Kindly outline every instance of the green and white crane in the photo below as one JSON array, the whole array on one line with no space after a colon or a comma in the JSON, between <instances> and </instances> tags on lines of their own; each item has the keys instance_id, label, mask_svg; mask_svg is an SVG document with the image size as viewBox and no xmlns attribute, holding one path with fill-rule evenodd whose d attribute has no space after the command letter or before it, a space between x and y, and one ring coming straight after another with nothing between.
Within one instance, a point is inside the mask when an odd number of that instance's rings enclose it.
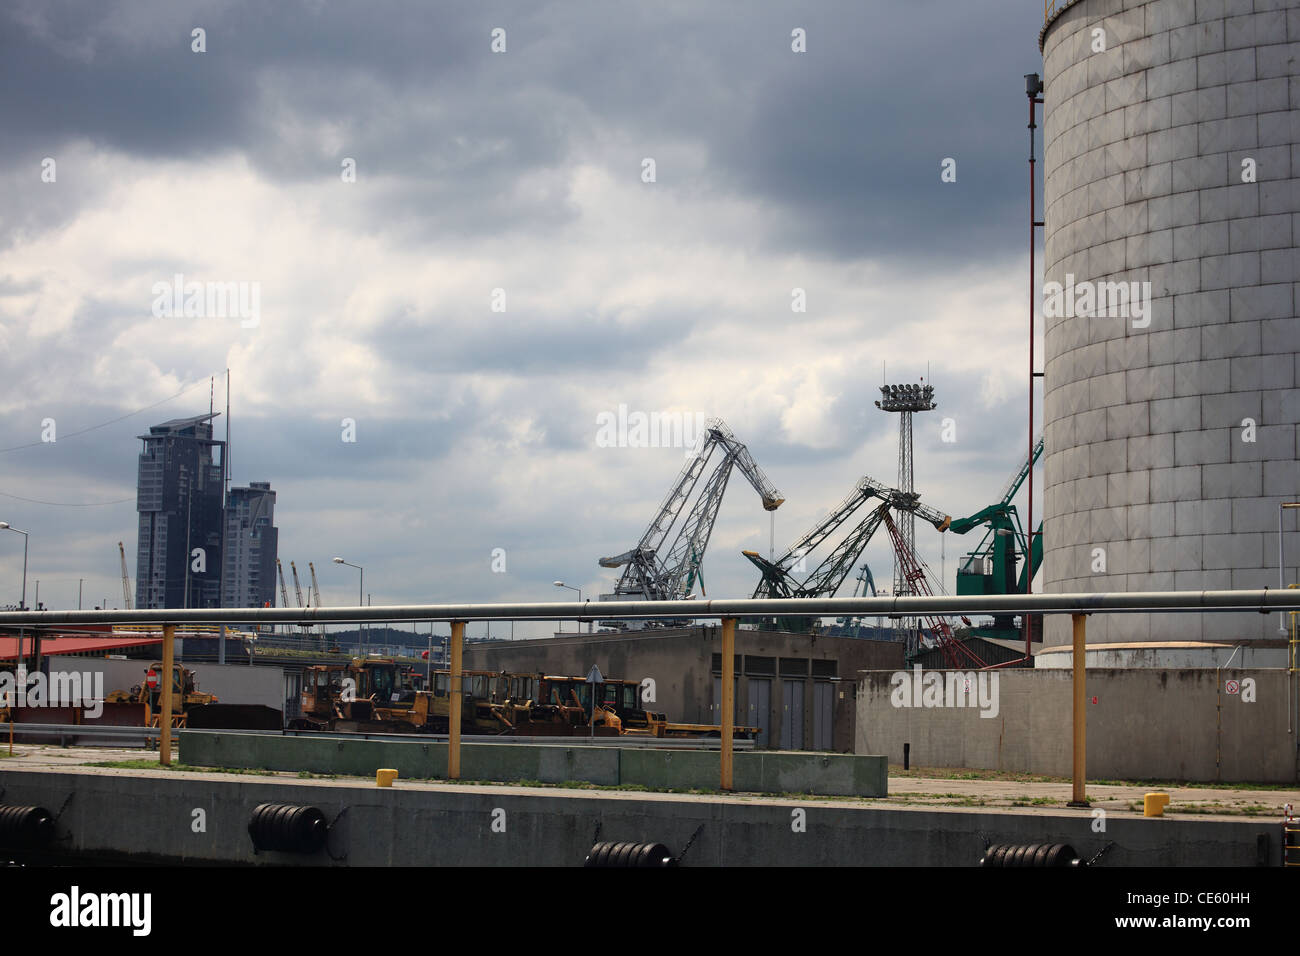
<instances>
[{"instance_id":1,"label":"green and white crane","mask_svg":"<svg viewBox=\"0 0 1300 956\"><path fill-rule=\"evenodd\" d=\"M958 595L996 595L1022 593L1042 562L1042 522L1034 533L1031 544L1027 539L1013 501L1029 472L1043 452L1044 442L1040 435L1032 452L1008 481L998 501L966 518L953 520L948 530L956 534L964 534L983 526L986 530L978 546L962 558L958 568L956 582ZM971 633L991 638L1014 639L1021 633L1012 614L994 615L992 627L975 627Z\"/></svg>"}]
</instances>

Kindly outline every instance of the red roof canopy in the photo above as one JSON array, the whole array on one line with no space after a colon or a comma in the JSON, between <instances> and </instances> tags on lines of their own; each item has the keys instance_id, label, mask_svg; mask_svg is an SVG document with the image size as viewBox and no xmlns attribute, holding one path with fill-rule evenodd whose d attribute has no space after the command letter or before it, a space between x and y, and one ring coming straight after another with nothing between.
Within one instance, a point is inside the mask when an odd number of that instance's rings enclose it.
<instances>
[{"instance_id":1,"label":"red roof canopy","mask_svg":"<svg viewBox=\"0 0 1300 956\"><path fill-rule=\"evenodd\" d=\"M107 634L103 636L41 636L41 656L96 651L110 652L125 648L161 643L161 637L146 636L114 637ZM0 660L17 658L19 638L12 636L0 636ZM33 638L29 633L23 639L23 650L25 654L32 654Z\"/></svg>"}]
</instances>

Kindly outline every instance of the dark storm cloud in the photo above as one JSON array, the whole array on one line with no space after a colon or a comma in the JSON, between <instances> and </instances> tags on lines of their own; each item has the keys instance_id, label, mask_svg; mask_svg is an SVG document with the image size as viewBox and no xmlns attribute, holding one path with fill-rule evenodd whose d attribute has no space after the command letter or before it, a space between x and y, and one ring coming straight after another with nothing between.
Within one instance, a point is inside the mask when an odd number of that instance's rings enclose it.
<instances>
[{"instance_id":1,"label":"dark storm cloud","mask_svg":"<svg viewBox=\"0 0 1300 956\"><path fill-rule=\"evenodd\" d=\"M33 4L11 8L0 34L0 114L7 130L0 156L25 168L79 139L143 158L193 158L240 154L273 179L336 181L341 155L328 155L323 130L371 177L395 177L399 185L370 198L370 228L421 227L427 234L456 236L505 228L545 231L573 214L559 189L537 200L510 195L521 176L569 167L618 142L633 182L641 155L664 156L676 142L699 145L708 158L704 177L661 167L660 185L687 193L735 195L777 211L771 231L755 239L771 247L837 258L894 254L943 258L1021 244L1025 143L1009 133L1024 126L1020 73L1036 68L1033 4L845 3L800 9L778 4L378 4L236 3L224 6ZM507 28L508 53L488 53L489 31L497 25ZM195 24L207 29L208 53L191 53L189 31ZM958 160L957 184L939 183L940 160ZM790 52L790 30L808 30L808 53Z\"/></svg>"},{"instance_id":2,"label":"dark storm cloud","mask_svg":"<svg viewBox=\"0 0 1300 956\"><path fill-rule=\"evenodd\" d=\"M977 271L1021 252L1025 238L1025 102L1019 75L1037 68L1035 3L823 1L809 7L774 2L340 3L31 3L0 8L0 250L63 228L136 173L141 201L211 180L203 165L242 165L285 193L289 219L299 198L335 245L380 235L375 257L358 241L358 262L400 267L356 278L359 322L328 325L335 306L267 257L266 321L257 332L186 333L183 321L149 318L150 282L199 271L192 248L142 262L117 251L103 224L57 250L84 261L0 267L0 300L47 293L44 313L64 326L33 331L16 305L5 312L0 372L8 386L0 447L36 438L42 415L57 417L60 433L119 415L177 389L148 380L157 373L185 383L235 364L234 482L271 481L286 563L358 551L382 596L549 599L557 576L589 589L613 583L595 558L632 546L683 462L679 454L594 454L595 415L629 398L644 410L681 405L748 365L805 366L844 347L790 321L783 257L849 262L820 272L830 289L854 287L860 262L887 260L881 285L922 284L953 259ZM773 376L783 398L736 396L731 425L790 501L777 520L778 547L841 497L861 472L894 481L896 421L873 407L880 364L873 352L870 367L834 376L817 448L779 417L798 402L799 377ZM935 505L965 514L982 507L1023 452L1021 400L979 405L983 372L936 371L943 413L961 408L959 444L939 446L934 416L917 428L917 485ZM134 496L138 436L152 423L205 410L207 387L84 438L0 458L0 491L71 502ZM34 530L34 562L60 560L63 601L72 601L80 574L100 575L101 595L117 587L117 540L135 535L134 504L83 510L0 499L0 519ZM424 257L472 275L499 261L511 303L505 317L487 311L487 289L469 305L384 313ZM613 178L614 201L637 189L643 156L658 157L657 207L622 206L631 238L601 234L602 209L584 209L573 194L575 168L590 164ZM693 257L745 290L706 315L710 289L682 289L658 269L682 265L651 216L672 209ZM716 544L709 560L710 594L749 593L753 572L733 547ZM749 490L736 478L715 542L769 527ZM552 301L531 313L519 282L541 285L592 265L569 312ZM846 333L867 342L916 317L874 313ZM476 296L442 277L411 276L412 296ZM241 382L239 364L279 348L257 383ZM729 349L750 332L771 335L771 355ZM738 316L770 282L782 308ZM595 297L620 298L629 286L635 315L607 314ZM489 573L488 547L509 549L511 576ZM14 583L22 553L6 537L4 586ZM59 158L58 187L38 183L41 157ZM340 188L339 161L356 158L360 182ZM509 53L489 54L489 30L507 27ZM808 29L808 54L790 53L792 27ZM940 184L939 162L957 159L958 183ZM191 27L207 29L207 54L190 52ZM156 226L115 219L131 240ZM341 441L342 418L357 419L357 443ZM889 448L879 461L859 465L864 447ZM353 291L336 265L330 293ZM355 598L352 578L340 574L339 596ZM718 222L694 221L693 199ZM139 275L139 295L119 288Z\"/></svg>"}]
</instances>

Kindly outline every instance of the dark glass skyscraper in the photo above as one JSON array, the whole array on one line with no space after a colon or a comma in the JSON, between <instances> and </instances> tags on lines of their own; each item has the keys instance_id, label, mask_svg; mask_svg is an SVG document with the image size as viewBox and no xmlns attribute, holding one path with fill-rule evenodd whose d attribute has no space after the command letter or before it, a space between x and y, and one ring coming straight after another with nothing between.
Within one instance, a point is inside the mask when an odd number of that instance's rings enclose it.
<instances>
[{"instance_id":1,"label":"dark glass skyscraper","mask_svg":"<svg viewBox=\"0 0 1300 956\"><path fill-rule=\"evenodd\" d=\"M219 607L221 600L224 442L214 440L212 420L218 412L153 425L148 435L137 436L145 443L139 458L137 502L139 521L136 574L136 604L137 608L192 608Z\"/></svg>"},{"instance_id":2,"label":"dark glass skyscraper","mask_svg":"<svg viewBox=\"0 0 1300 956\"><path fill-rule=\"evenodd\" d=\"M276 495L267 482L251 482L249 487L232 487L227 497L222 606L235 608L275 606L275 589L278 530L274 525L274 508Z\"/></svg>"}]
</instances>

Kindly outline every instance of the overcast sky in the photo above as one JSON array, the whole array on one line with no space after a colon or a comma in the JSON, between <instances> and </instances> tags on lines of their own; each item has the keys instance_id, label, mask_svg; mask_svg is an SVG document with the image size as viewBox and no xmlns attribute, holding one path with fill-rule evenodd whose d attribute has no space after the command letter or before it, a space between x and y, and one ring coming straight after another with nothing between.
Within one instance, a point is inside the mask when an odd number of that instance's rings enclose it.
<instances>
[{"instance_id":1,"label":"overcast sky","mask_svg":"<svg viewBox=\"0 0 1300 956\"><path fill-rule=\"evenodd\" d=\"M231 369L233 483L272 483L282 561L315 562L326 603L356 603L357 572L330 563L335 554L362 566L373 603L565 600L556 578L596 595L617 579L596 560L632 548L685 460L682 449L600 447L596 416L619 408L723 417L787 500L775 517L778 553L867 474L895 483L898 418L874 408L884 364L891 383L932 375L939 409L916 418L916 486L928 503L959 517L990 504L1025 454L1028 272L1024 72L1041 72L1039 0L736 2L185 3L8 1L0 15L0 519L32 533L28 596L60 608L101 603L121 606L118 540L135 575L137 435L166 420L208 411L210 375ZM750 486L734 475L704 565L709 597L749 596L757 580L741 549L769 550L769 518ZM154 285L184 281L257 283L257 317L154 315ZM0 605L18 601L22 538L0 534ZM890 579L892 555L882 533L865 554L879 585ZM939 536L918 522L918 545L938 573ZM947 588L959 553L977 543L978 534L947 541ZM941 161L956 159L956 182L941 183ZM942 418L956 420L956 442L941 442ZM492 572L493 548L505 549L506 573ZM794 288L806 290L806 312L791 311ZM44 419L54 419L57 441L41 442ZM806 52L792 51L794 29L806 31ZM354 419L356 442L343 441L343 419Z\"/></svg>"}]
</instances>

